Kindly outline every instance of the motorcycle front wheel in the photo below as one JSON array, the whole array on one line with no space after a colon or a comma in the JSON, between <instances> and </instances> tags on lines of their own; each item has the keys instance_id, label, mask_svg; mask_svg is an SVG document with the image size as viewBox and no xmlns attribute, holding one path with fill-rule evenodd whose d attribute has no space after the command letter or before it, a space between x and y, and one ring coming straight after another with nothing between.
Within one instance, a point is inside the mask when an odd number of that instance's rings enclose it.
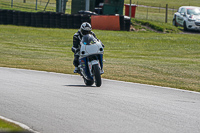
<instances>
[{"instance_id":1,"label":"motorcycle front wheel","mask_svg":"<svg viewBox=\"0 0 200 133\"><path fill-rule=\"evenodd\" d=\"M101 85L101 77L100 70L98 64L97 64L93 66L93 76L95 81L95 85L98 87L102 86Z\"/></svg>"}]
</instances>

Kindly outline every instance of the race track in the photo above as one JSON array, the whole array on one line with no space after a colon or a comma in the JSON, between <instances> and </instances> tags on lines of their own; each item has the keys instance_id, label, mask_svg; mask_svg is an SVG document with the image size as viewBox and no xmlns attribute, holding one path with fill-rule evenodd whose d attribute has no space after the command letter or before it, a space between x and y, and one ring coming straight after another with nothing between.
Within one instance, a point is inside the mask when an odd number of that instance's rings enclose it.
<instances>
[{"instance_id":1,"label":"race track","mask_svg":"<svg viewBox=\"0 0 200 133\"><path fill-rule=\"evenodd\" d=\"M101 87L86 87L81 77L76 75L72 75L55 73L20 69L0 67L0 115L24 124L41 133L200 133L200 93L162 87L115 81L103 79Z\"/></svg>"}]
</instances>

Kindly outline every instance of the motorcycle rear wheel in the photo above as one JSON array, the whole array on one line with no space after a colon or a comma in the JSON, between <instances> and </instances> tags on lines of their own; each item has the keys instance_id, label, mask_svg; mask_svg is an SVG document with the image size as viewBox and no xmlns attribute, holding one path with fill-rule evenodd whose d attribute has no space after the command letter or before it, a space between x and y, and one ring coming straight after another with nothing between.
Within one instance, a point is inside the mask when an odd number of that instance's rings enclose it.
<instances>
[{"instance_id":1,"label":"motorcycle rear wheel","mask_svg":"<svg viewBox=\"0 0 200 133\"><path fill-rule=\"evenodd\" d=\"M95 83L96 86L99 87L101 86L101 76L99 66L97 64L93 66L93 72Z\"/></svg>"},{"instance_id":2,"label":"motorcycle rear wheel","mask_svg":"<svg viewBox=\"0 0 200 133\"><path fill-rule=\"evenodd\" d=\"M94 84L94 80L88 80L83 77L85 85L88 86L92 86Z\"/></svg>"}]
</instances>

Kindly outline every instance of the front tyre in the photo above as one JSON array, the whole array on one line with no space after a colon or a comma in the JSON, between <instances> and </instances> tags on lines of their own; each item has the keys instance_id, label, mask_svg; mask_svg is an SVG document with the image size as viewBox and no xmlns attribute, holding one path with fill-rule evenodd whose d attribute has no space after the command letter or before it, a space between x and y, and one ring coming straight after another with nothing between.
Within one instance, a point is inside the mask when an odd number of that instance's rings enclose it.
<instances>
[{"instance_id":1,"label":"front tyre","mask_svg":"<svg viewBox=\"0 0 200 133\"><path fill-rule=\"evenodd\" d=\"M98 64L97 64L93 66L93 76L95 81L95 85L98 87L102 86L101 85L101 77L100 70Z\"/></svg>"},{"instance_id":2,"label":"front tyre","mask_svg":"<svg viewBox=\"0 0 200 133\"><path fill-rule=\"evenodd\" d=\"M184 23L184 31L188 31L188 29L185 21Z\"/></svg>"}]
</instances>

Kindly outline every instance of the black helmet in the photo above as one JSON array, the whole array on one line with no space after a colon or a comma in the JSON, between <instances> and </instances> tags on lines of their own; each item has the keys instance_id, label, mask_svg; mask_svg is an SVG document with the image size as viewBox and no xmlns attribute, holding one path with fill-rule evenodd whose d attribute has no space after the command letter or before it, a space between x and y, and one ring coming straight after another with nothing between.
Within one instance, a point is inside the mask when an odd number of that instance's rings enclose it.
<instances>
[{"instance_id":1,"label":"black helmet","mask_svg":"<svg viewBox=\"0 0 200 133\"><path fill-rule=\"evenodd\" d=\"M92 29L91 25L87 22L86 22L82 23L82 24L80 28L80 31L82 35L86 35L90 33Z\"/></svg>"}]
</instances>

